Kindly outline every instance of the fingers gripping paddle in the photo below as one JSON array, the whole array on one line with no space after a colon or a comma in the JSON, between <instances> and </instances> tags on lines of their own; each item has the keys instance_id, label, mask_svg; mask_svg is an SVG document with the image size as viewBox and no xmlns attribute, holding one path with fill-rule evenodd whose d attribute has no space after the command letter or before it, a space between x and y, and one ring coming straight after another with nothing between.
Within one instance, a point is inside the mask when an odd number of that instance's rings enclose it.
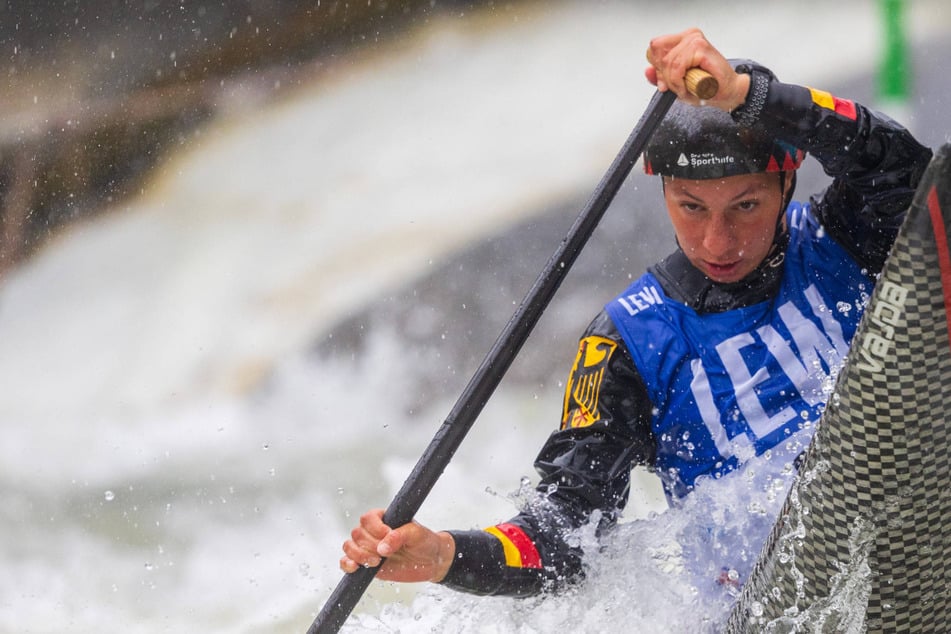
<instances>
[{"instance_id":1,"label":"fingers gripping paddle","mask_svg":"<svg viewBox=\"0 0 951 634\"><path fill-rule=\"evenodd\" d=\"M654 131L675 100L676 95L669 91L655 93L646 110L586 205L473 376L442 425L383 515L386 526L399 527L411 521L449 462L516 356L639 157ZM378 567L360 569L343 577L308 630L308 634L332 634L339 630L376 574ZM703 85L716 94L716 79L696 67L688 72L688 85Z\"/></svg>"}]
</instances>

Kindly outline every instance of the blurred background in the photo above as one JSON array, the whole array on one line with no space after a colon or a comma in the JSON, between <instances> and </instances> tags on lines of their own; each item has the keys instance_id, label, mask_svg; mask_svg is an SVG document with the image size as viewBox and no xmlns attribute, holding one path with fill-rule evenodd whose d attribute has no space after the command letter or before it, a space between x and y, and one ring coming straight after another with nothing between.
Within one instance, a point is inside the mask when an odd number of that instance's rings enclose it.
<instances>
[{"instance_id":1,"label":"blurred background","mask_svg":"<svg viewBox=\"0 0 951 634\"><path fill-rule=\"evenodd\" d=\"M950 9L943 0L803 2L601 1L251 1L246 2L115 1L43 3L0 2L0 66L8 87L0 93L0 422L4 439L0 447L0 631L304 632L339 578L339 547L360 512L388 503L635 125L652 93L642 74L649 37L698 25L727 56L756 58L785 80L829 90L892 114L932 147L948 141ZM536 451L559 422L563 386L582 330L605 302L674 246L657 185L636 168L479 422L419 515L434 527L481 528L513 514ZM415 631L421 614L446 626L447 602L420 603L415 588L375 584L358 611L384 631ZM484 617L499 631L546 631L514 601ZM629 515L638 519L661 509L653 480L639 477ZM822 172L811 163L800 178L799 199L823 187ZM407 611L375 616L395 602Z\"/></svg>"}]
</instances>

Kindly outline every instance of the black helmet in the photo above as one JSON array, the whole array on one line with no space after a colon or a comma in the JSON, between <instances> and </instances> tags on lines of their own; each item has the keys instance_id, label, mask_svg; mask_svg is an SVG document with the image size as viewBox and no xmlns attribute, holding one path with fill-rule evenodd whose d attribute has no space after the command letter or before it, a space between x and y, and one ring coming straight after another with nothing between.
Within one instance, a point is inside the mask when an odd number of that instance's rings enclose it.
<instances>
[{"instance_id":1,"label":"black helmet","mask_svg":"<svg viewBox=\"0 0 951 634\"><path fill-rule=\"evenodd\" d=\"M708 106L693 106L677 100L656 130L644 153L644 169L647 174L657 174L689 179L712 179L745 174L794 170L800 166L805 156L801 150L775 139L760 125L740 126L723 110Z\"/></svg>"}]
</instances>

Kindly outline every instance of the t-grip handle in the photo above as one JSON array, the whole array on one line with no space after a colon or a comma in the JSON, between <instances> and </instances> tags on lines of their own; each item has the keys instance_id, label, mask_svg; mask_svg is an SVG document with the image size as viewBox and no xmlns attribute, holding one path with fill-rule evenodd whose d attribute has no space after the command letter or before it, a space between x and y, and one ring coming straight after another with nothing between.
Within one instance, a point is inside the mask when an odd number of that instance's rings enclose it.
<instances>
[{"instance_id":1,"label":"t-grip handle","mask_svg":"<svg viewBox=\"0 0 951 634\"><path fill-rule=\"evenodd\" d=\"M717 79L708 72L698 67L694 67L687 70L684 78L686 87L689 92L701 100L705 100L712 99L716 94L719 87ZM648 62L653 63L651 57L650 49L647 49L646 56Z\"/></svg>"},{"instance_id":2,"label":"t-grip handle","mask_svg":"<svg viewBox=\"0 0 951 634\"><path fill-rule=\"evenodd\" d=\"M718 80L706 71L698 67L688 69L685 76L685 85L690 93L702 100L707 100L713 98L716 94L718 90Z\"/></svg>"}]
</instances>

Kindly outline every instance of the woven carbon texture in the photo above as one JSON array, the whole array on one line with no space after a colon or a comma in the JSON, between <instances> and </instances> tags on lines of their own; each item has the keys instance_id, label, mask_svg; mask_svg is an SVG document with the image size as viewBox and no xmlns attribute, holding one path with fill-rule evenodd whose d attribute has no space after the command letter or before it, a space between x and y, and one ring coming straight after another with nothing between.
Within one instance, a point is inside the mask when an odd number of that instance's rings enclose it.
<instances>
[{"instance_id":1,"label":"woven carbon texture","mask_svg":"<svg viewBox=\"0 0 951 634\"><path fill-rule=\"evenodd\" d=\"M951 227L951 145L940 149L925 175L857 333L848 357L785 507L731 615L726 631L731 634L758 632L879 632L918 633L947 631L951 624L951 359L946 298L951 297L951 264L948 260L946 227Z\"/></svg>"}]
</instances>

